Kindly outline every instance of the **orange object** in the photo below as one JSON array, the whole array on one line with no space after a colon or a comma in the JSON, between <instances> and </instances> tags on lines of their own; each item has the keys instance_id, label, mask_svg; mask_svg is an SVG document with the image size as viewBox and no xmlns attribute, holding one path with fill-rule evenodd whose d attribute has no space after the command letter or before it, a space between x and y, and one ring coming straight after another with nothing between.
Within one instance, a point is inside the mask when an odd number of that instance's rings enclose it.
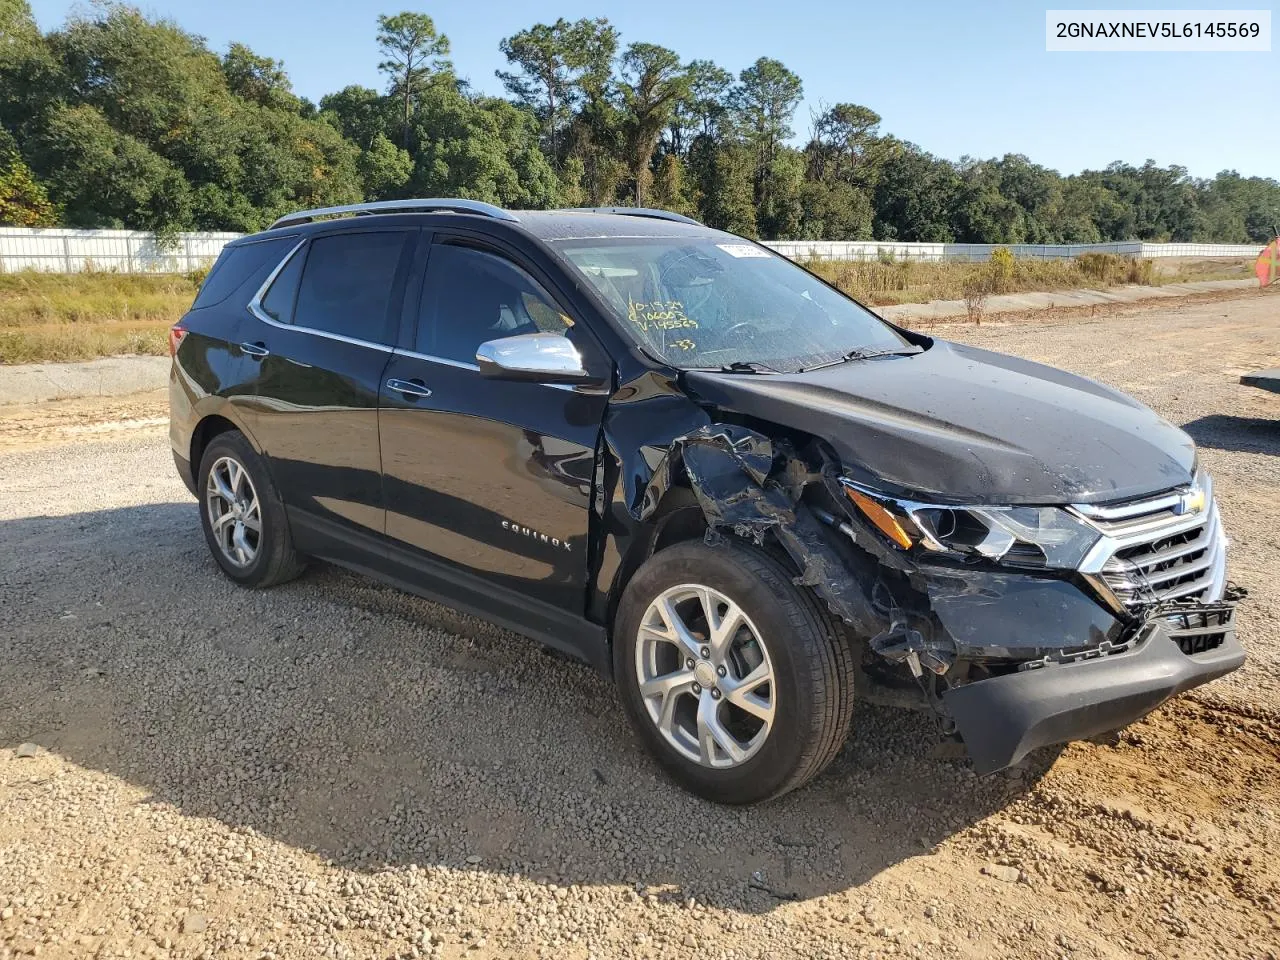
<instances>
[{"instance_id":1,"label":"orange object","mask_svg":"<svg viewBox=\"0 0 1280 960\"><path fill-rule=\"evenodd\" d=\"M873 525L902 548L907 549L912 546L913 541L892 513L873 499L857 491L846 487L845 492L851 500Z\"/></svg>"},{"instance_id":2,"label":"orange object","mask_svg":"<svg viewBox=\"0 0 1280 960\"><path fill-rule=\"evenodd\" d=\"M1260 282L1261 286L1265 287L1280 281L1280 236L1269 244L1262 252L1256 261L1255 270Z\"/></svg>"}]
</instances>

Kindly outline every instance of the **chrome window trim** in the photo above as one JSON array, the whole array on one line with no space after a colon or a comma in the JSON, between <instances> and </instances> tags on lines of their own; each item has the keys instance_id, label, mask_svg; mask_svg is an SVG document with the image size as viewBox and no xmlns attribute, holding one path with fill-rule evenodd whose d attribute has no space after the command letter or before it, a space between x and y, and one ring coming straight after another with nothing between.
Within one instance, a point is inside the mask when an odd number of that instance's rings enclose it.
<instances>
[{"instance_id":1,"label":"chrome window trim","mask_svg":"<svg viewBox=\"0 0 1280 960\"><path fill-rule=\"evenodd\" d=\"M406 349L397 349L393 352L398 355L440 364L477 373L481 372L478 364L464 362ZM538 383L534 381L526 381L542 386L559 390L574 391L578 388L573 384L554 384Z\"/></svg>"},{"instance_id":2,"label":"chrome window trim","mask_svg":"<svg viewBox=\"0 0 1280 960\"><path fill-rule=\"evenodd\" d=\"M399 355L449 366L479 372L480 367L476 364L428 354L406 349L398 349L394 351Z\"/></svg>"},{"instance_id":3,"label":"chrome window trim","mask_svg":"<svg viewBox=\"0 0 1280 960\"><path fill-rule=\"evenodd\" d=\"M395 351L393 346L365 340L297 324L280 322L266 313L262 306L262 300L279 275L307 242L308 238L303 237L288 253L272 271L247 305L247 309L254 317L262 322L279 329L302 332L343 343L369 348L389 354Z\"/></svg>"}]
</instances>

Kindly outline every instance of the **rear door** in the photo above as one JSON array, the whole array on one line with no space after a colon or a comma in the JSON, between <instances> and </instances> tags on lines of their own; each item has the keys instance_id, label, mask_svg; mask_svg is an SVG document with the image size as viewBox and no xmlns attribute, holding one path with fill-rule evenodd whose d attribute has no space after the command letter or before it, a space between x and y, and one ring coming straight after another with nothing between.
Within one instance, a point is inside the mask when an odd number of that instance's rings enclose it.
<instances>
[{"instance_id":1,"label":"rear door","mask_svg":"<svg viewBox=\"0 0 1280 960\"><path fill-rule=\"evenodd\" d=\"M378 390L399 330L399 311L416 229L348 229L312 235L295 250L251 309L257 322L256 335L245 346L262 364L256 396L254 432L267 457L302 549L314 548L316 537L332 552L333 540L351 542L353 534L381 534L384 526L378 424Z\"/></svg>"},{"instance_id":2,"label":"rear door","mask_svg":"<svg viewBox=\"0 0 1280 960\"><path fill-rule=\"evenodd\" d=\"M388 537L399 545L513 592L507 599L524 598L579 617L584 613L589 521L595 456L607 398L605 393L559 385L486 379L479 373L474 354L483 341L540 330L565 335L576 343L594 373L610 366L593 339L575 323L546 285L509 251L459 236L437 234L428 258L412 349L395 352L383 378L381 429ZM491 590L489 604L496 610L502 594Z\"/></svg>"}]
</instances>

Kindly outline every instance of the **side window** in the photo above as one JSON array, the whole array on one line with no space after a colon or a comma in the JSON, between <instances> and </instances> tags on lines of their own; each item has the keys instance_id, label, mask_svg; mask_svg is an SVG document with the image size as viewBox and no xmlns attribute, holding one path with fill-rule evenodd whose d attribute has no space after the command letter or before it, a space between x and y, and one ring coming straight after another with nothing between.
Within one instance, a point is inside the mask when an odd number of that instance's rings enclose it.
<instances>
[{"instance_id":1,"label":"side window","mask_svg":"<svg viewBox=\"0 0 1280 960\"><path fill-rule=\"evenodd\" d=\"M425 278L417 334L416 351L460 362L475 363L476 348L488 340L526 333L547 332L563 335L572 324L538 283L516 265L498 255L468 247L438 243L431 251Z\"/></svg>"},{"instance_id":2,"label":"side window","mask_svg":"<svg viewBox=\"0 0 1280 960\"><path fill-rule=\"evenodd\" d=\"M272 319L282 323L292 323L299 282L306 256L306 248L304 247L293 254L293 255L277 275L261 301L261 309Z\"/></svg>"},{"instance_id":3,"label":"side window","mask_svg":"<svg viewBox=\"0 0 1280 960\"><path fill-rule=\"evenodd\" d=\"M256 280L248 290L248 296L253 294L284 255L294 248L298 237L282 237L270 240L242 242L225 247L200 287L192 309L199 309L220 303L251 280Z\"/></svg>"},{"instance_id":4,"label":"side window","mask_svg":"<svg viewBox=\"0 0 1280 960\"><path fill-rule=\"evenodd\" d=\"M299 326L378 343L395 343L389 311L395 279L408 232L391 232L345 233L317 238L310 242L298 289L293 321Z\"/></svg>"}]
</instances>

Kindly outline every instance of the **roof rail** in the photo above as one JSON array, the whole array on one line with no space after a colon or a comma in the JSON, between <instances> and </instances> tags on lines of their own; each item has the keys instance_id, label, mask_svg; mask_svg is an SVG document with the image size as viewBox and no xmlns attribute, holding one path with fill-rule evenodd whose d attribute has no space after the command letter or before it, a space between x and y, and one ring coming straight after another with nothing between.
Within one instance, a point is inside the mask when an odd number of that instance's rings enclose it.
<instances>
[{"instance_id":1,"label":"roof rail","mask_svg":"<svg viewBox=\"0 0 1280 960\"><path fill-rule=\"evenodd\" d=\"M431 211L469 213L512 222L518 222L518 217L506 210L493 204L467 199L426 198L380 201L312 209L295 212L277 219L269 229L308 223L320 217L356 216L400 212L427 212Z\"/></svg>"},{"instance_id":2,"label":"roof rail","mask_svg":"<svg viewBox=\"0 0 1280 960\"><path fill-rule=\"evenodd\" d=\"M613 206L604 206L600 207L586 207L566 208L565 212L585 212L622 215L658 219L700 226L705 226L701 222L680 214L664 210L653 208Z\"/></svg>"}]
</instances>

